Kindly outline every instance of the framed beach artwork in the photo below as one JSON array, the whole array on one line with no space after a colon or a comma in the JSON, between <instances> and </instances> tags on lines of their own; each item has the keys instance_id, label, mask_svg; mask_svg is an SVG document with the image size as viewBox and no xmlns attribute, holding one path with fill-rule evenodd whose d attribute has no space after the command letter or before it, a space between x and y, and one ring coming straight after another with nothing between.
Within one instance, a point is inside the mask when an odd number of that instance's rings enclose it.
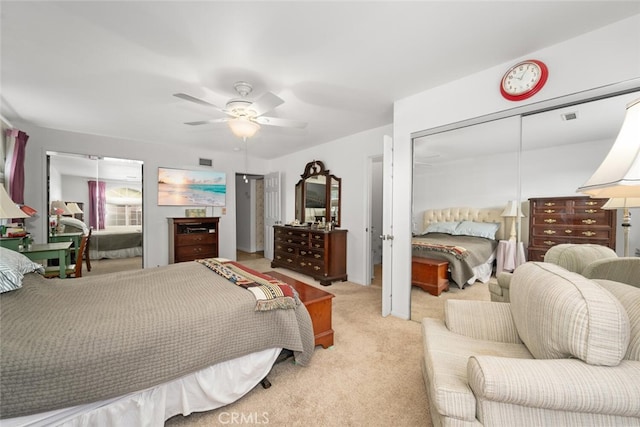
<instances>
[{"instance_id":1,"label":"framed beach artwork","mask_svg":"<svg viewBox=\"0 0 640 427\"><path fill-rule=\"evenodd\" d=\"M222 172L218 172L205 170L189 170L159 167L158 170L158 205L171 206L205 206L222 207L226 206L226 174Z\"/></svg>"}]
</instances>

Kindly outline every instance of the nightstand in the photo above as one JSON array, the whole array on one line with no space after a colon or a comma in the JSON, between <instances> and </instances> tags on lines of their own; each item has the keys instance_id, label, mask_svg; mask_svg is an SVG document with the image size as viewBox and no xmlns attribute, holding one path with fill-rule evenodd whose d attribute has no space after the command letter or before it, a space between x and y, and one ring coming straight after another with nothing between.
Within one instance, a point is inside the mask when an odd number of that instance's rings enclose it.
<instances>
[{"instance_id":1,"label":"nightstand","mask_svg":"<svg viewBox=\"0 0 640 427\"><path fill-rule=\"evenodd\" d=\"M497 265L496 270L496 275L501 272L506 271L511 272L518 266L526 262L526 260L523 242L518 242L511 240L499 240L496 256Z\"/></svg>"}]
</instances>

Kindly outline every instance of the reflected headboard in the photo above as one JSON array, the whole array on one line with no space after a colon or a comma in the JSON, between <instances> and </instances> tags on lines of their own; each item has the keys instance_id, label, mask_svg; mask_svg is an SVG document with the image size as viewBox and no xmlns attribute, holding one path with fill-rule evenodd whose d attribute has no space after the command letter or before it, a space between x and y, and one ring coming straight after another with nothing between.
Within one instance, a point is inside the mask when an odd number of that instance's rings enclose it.
<instances>
[{"instance_id":1,"label":"reflected headboard","mask_svg":"<svg viewBox=\"0 0 640 427\"><path fill-rule=\"evenodd\" d=\"M505 239L506 233L506 228L505 217L500 216L505 208L481 208L459 207L450 207L452 208L434 209L429 209L424 212L423 221L423 229L433 223L444 222L465 221L500 223L500 226L496 233L496 240L501 240Z\"/></svg>"}]
</instances>

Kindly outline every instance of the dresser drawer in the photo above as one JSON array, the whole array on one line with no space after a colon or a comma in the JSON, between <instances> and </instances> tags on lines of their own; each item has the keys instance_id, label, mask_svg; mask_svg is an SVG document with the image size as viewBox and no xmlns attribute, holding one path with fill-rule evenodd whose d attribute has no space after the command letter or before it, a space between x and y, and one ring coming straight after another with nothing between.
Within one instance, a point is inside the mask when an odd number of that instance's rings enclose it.
<instances>
[{"instance_id":1,"label":"dresser drawer","mask_svg":"<svg viewBox=\"0 0 640 427\"><path fill-rule=\"evenodd\" d=\"M591 239L609 240L614 230L609 228L588 226L584 227L580 226L536 226L531 229L532 233L532 237L534 241L541 237L546 238L568 238Z\"/></svg>"},{"instance_id":2,"label":"dresser drawer","mask_svg":"<svg viewBox=\"0 0 640 427\"><path fill-rule=\"evenodd\" d=\"M186 234L176 234L176 245L178 246L200 244L209 244L217 242L217 236L213 233L188 233Z\"/></svg>"},{"instance_id":3,"label":"dresser drawer","mask_svg":"<svg viewBox=\"0 0 640 427\"><path fill-rule=\"evenodd\" d=\"M324 259L324 250L322 249L313 248L309 249L310 248L305 248L299 250L298 254L302 257L306 258L319 260Z\"/></svg>"},{"instance_id":4,"label":"dresser drawer","mask_svg":"<svg viewBox=\"0 0 640 427\"><path fill-rule=\"evenodd\" d=\"M198 259L201 258L211 258L217 256L217 244L216 246L210 244L206 245L196 245L178 246L176 249L176 258L181 261Z\"/></svg>"}]
</instances>

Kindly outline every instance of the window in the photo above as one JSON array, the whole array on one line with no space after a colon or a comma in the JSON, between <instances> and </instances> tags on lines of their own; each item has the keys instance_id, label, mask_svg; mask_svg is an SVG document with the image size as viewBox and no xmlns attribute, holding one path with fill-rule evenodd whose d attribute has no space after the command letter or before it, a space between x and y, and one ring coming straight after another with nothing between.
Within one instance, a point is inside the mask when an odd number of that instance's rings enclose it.
<instances>
[{"instance_id":1,"label":"window","mask_svg":"<svg viewBox=\"0 0 640 427\"><path fill-rule=\"evenodd\" d=\"M142 193L138 190L125 187L120 187L107 190L106 197L106 227L123 226L142 226Z\"/></svg>"}]
</instances>

